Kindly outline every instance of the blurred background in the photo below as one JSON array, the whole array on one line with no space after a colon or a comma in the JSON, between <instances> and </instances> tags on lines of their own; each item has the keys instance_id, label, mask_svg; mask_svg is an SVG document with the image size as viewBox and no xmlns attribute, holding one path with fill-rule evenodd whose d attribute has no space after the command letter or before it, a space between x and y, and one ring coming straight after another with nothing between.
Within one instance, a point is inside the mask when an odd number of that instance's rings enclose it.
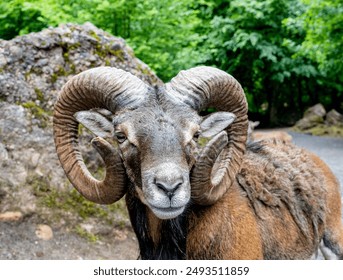
<instances>
[{"instance_id":1,"label":"blurred background","mask_svg":"<svg viewBox=\"0 0 343 280\"><path fill-rule=\"evenodd\" d=\"M294 124L309 106L321 103L327 110L334 109L342 113L343 106L343 5L341 0L181 0L176 1L170 0L38 0L0 1L0 39L9 40L16 36L39 31L50 26L56 26L62 23L83 23L88 21L113 35L124 38L129 46L134 50L136 56L148 64L163 81L167 81L180 71L201 64L215 66L230 73L240 81L244 88L249 102L249 111L251 118L261 120L261 126L289 126Z\"/></svg>"}]
</instances>

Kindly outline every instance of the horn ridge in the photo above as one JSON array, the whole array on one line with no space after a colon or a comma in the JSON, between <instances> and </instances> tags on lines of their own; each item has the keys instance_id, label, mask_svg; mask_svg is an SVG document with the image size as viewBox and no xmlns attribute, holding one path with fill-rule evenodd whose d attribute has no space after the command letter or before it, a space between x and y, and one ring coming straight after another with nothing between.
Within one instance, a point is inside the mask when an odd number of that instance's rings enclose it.
<instances>
[{"instance_id":1,"label":"horn ridge","mask_svg":"<svg viewBox=\"0 0 343 280\"><path fill-rule=\"evenodd\" d=\"M223 71L212 67L201 66L182 71L166 85L167 91L184 103L189 105L193 109L198 112L209 107L215 107L217 110L231 112L236 115L236 119L226 130L228 137L227 145L222 150L219 156L216 152L215 158L207 148L208 155L203 155L194 165L191 176L192 194L196 203L207 205L213 203L222 197L234 181L242 161L242 157L245 152L245 145L247 136L248 124L248 119L247 115L248 109L246 98L243 90L240 84L235 78ZM224 177L227 179L224 185L222 182ZM204 160L207 156L210 160ZM208 176L204 179L199 177ZM212 178L213 174L218 175ZM217 171L213 170L214 166Z\"/></svg>"},{"instance_id":2,"label":"horn ridge","mask_svg":"<svg viewBox=\"0 0 343 280\"><path fill-rule=\"evenodd\" d=\"M110 67L98 67L83 72L71 78L64 86L61 91L54 108L53 125L55 145L58 157L65 172L68 178L77 190L90 201L103 204L110 204L120 199L126 192L125 183L126 177L125 170L118 152L108 143L103 139L96 141L97 145L97 150L103 150L100 154L104 160L106 168L106 173L105 178L101 181L94 178L88 170L81 155L78 145L78 123L74 117L75 112L85 110L89 110L93 108L104 108L114 113L129 104L136 106L145 100L145 96L149 88L143 81L129 73L122 70ZM129 101L121 102L125 99Z\"/></svg>"}]
</instances>

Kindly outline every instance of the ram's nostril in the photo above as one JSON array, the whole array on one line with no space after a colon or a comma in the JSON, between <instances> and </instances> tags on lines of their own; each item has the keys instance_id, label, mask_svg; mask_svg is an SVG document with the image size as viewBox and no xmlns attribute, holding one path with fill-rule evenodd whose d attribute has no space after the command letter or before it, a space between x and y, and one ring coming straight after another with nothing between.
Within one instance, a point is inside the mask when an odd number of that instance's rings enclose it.
<instances>
[{"instance_id":1,"label":"ram's nostril","mask_svg":"<svg viewBox=\"0 0 343 280\"><path fill-rule=\"evenodd\" d=\"M180 180L171 184L163 182L160 180L156 179L155 178L154 183L158 189L162 190L170 199L181 186L182 186L183 182L184 181Z\"/></svg>"},{"instance_id":2,"label":"ram's nostril","mask_svg":"<svg viewBox=\"0 0 343 280\"><path fill-rule=\"evenodd\" d=\"M159 188L161 190L165 191L163 192L167 192L170 190L166 189L168 188L164 186L164 184L159 183L155 183L158 189Z\"/></svg>"}]
</instances>

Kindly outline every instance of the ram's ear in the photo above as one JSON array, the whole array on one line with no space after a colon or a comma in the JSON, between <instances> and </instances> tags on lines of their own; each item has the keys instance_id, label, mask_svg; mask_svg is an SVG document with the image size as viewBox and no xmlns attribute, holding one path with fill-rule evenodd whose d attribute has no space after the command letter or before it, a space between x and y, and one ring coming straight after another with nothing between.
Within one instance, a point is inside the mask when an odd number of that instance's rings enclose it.
<instances>
[{"instance_id":1,"label":"ram's ear","mask_svg":"<svg viewBox=\"0 0 343 280\"><path fill-rule=\"evenodd\" d=\"M97 136L104 138L108 137L112 137L114 133L114 128L112 123L106 118L100 114L96 112L92 111L81 111L76 113L75 112L74 116L78 122L85 126L88 129Z\"/></svg>"},{"instance_id":2,"label":"ram's ear","mask_svg":"<svg viewBox=\"0 0 343 280\"><path fill-rule=\"evenodd\" d=\"M200 124L201 136L201 137L210 138L216 135L225 129L234 121L236 117L233 113L225 112L217 112L210 115Z\"/></svg>"}]
</instances>

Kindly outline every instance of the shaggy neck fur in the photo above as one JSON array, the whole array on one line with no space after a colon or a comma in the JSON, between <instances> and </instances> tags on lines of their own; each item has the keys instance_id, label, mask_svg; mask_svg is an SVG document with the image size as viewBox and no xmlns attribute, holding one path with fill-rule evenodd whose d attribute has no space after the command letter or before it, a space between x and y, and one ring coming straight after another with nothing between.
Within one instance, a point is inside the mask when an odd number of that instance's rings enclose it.
<instances>
[{"instance_id":1,"label":"shaggy neck fur","mask_svg":"<svg viewBox=\"0 0 343 280\"><path fill-rule=\"evenodd\" d=\"M138 239L140 251L140 259L147 260L175 260L186 259L187 219L185 214L181 215L174 219L168 220L158 220L150 211L136 196L133 192L129 192L126 197L126 201L129 212L131 223ZM151 223L153 223L155 228L158 228L158 232L152 232Z\"/></svg>"}]
</instances>

